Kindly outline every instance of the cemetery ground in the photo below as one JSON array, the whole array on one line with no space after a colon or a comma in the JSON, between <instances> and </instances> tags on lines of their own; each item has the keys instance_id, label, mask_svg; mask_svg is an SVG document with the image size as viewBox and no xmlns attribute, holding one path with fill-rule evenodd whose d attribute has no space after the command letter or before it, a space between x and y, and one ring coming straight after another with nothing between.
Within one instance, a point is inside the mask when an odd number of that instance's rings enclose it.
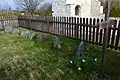
<instances>
[{"instance_id":1,"label":"cemetery ground","mask_svg":"<svg viewBox=\"0 0 120 80\"><path fill-rule=\"evenodd\" d=\"M81 57L75 57L75 54L77 50L77 48L80 42L80 40L75 40L63 37L59 37L60 39L61 49L53 49L52 39L53 37L52 35L48 35L42 40L38 42L35 40L37 39L31 40L26 37L26 35L20 36L16 35L12 35L8 33L6 33L0 32L0 80L99 80L99 70L100 66L99 62L100 58L99 57L101 53L101 47L91 44L85 44L84 55ZM117 51L108 49L107 52L107 61L108 61L106 65L105 74L106 80L119 80L120 78L120 51Z\"/></svg>"}]
</instances>

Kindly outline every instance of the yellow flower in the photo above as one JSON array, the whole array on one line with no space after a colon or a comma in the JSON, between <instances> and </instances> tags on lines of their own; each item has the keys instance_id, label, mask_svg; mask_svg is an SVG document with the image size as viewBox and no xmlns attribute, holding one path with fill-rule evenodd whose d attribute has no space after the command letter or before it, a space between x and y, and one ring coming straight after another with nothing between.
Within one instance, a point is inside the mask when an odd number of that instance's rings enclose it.
<instances>
[{"instance_id":1,"label":"yellow flower","mask_svg":"<svg viewBox=\"0 0 120 80\"><path fill-rule=\"evenodd\" d=\"M97 61L97 58L95 58L95 61Z\"/></svg>"},{"instance_id":2,"label":"yellow flower","mask_svg":"<svg viewBox=\"0 0 120 80\"><path fill-rule=\"evenodd\" d=\"M80 71L81 69L79 66L78 70Z\"/></svg>"},{"instance_id":3,"label":"yellow flower","mask_svg":"<svg viewBox=\"0 0 120 80\"><path fill-rule=\"evenodd\" d=\"M70 59L70 63L73 64L73 63Z\"/></svg>"},{"instance_id":4,"label":"yellow flower","mask_svg":"<svg viewBox=\"0 0 120 80\"><path fill-rule=\"evenodd\" d=\"M82 61L83 62L85 62L84 58Z\"/></svg>"}]
</instances>

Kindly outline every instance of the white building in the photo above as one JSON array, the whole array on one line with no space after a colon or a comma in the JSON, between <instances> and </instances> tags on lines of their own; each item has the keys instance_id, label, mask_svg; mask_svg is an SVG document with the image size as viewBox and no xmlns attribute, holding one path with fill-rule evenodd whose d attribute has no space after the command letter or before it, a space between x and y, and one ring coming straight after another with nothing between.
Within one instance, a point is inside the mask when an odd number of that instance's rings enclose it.
<instances>
[{"instance_id":1,"label":"white building","mask_svg":"<svg viewBox=\"0 0 120 80\"><path fill-rule=\"evenodd\" d=\"M103 15L103 6L101 6L101 2L98 0L53 0L52 5L53 16L72 16L87 17L101 17L99 16Z\"/></svg>"}]
</instances>

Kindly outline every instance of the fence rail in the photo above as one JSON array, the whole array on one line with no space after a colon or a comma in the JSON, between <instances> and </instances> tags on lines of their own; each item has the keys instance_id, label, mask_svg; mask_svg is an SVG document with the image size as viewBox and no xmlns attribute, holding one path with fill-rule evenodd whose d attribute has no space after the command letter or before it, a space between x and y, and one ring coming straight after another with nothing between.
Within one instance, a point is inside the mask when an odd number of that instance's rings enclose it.
<instances>
[{"instance_id":1,"label":"fence rail","mask_svg":"<svg viewBox=\"0 0 120 80\"><path fill-rule=\"evenodd\" d=\"M0 16L0 29L5 28L16 26L18 25L18 18L15 16L8 16L10 17L6 16Z\"/></svg>"},{"instance_id":2,"label":"fence rail","mask_svg":"<svg viewBox=\"0 0 120 80\"><path fill-rule=\"evenodd\" d=\"M103 21L103 19L87 18L71 17L53 17L49 16L45 17L36 17L24 16L20 16L17 18L12 18L13 21L11 22L14 22L14 20L18 20L18 23L20 27L24 27L25 28L34 30L43 32L52 34L56 35L63 36L75 39L79 39L85 41L85 42L94 44L99 45L101 46L103 43L103 41L105 29L100 30L99 26L96 26L96 24ZM108 36L108 48L118 50L120 50L120 20L115 20L115 24L114 26L110 26ZM5 19L3 20L5 21L6 21L11 19ZM0 21L4 19L0 19Z\"/></svg>"}]
</instances>

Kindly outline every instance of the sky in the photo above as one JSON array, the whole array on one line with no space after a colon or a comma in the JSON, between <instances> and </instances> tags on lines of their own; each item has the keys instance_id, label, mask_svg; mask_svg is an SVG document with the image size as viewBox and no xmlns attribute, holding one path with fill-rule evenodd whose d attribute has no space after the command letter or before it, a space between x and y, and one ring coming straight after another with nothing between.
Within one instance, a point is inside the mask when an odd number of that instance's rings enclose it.
<instances>
[{"instance_id":1,"label":"sky","mask_svg":"<svg viewBox=\"0 0 120 80\"><path fill-rule=\"evenodd\" d=\"M14 3L14 0L0 0L0 8L4 8L8 7L8 5L13 9L15 9L17 5ZM45 0L45 2L51 2L51 0Z\"/></svg>"}]
</instances>

